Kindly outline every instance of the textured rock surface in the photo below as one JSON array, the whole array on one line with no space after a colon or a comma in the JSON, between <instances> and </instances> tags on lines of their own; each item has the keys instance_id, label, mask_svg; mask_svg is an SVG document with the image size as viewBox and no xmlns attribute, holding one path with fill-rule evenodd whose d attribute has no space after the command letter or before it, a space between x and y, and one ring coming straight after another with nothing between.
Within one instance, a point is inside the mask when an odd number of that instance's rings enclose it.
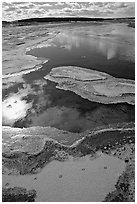
<instances>
[{"instance_id":1,"label":"textured rock surface","mask_svg":"<svg viewBox=\"0 0 137 204\"><path fill-rule=\"evenodd\" d=\"M53 81L59 84L56 87L60 89L72 91L84 98L88 99L88 100L106 104L113 103L119 103L126 102L134 105L135 101L135 84L133 80L120 79L116 78L113 77L105 73L100 72L83 68L79 67L69 66L63 66L65 67L61 67L53 68L52 71L44 78Z\"/></svg>"},{"instance_id":2,"label":"textured rock surface","mask_svg":"<svg viewBox=\"0 0 137 204\"><path fill-rule=\"evenodd\" d=\"M35 128L18 129L12 128L6 129L8 128L3 128L3 174L21 174L34 173L43 167L52 160L55 159L63 160L67 159L68 155L77 156L83 156L89 154L94 154L99 149L103 151L113 147L117 146L121 146L121 143L128 143L130 139L134 143L134 124L132 123L127 124L123 123L118 125L113 125L90 131L85 131L83 138L79 137L79 141L75 136L75 141L71 146L67 146L64 144L58 143L54 138L51 133L52 131L47 128L40 128L35 132ZM64 136L60 130L60 134L65 138L65 134ZM54 128L53 128L54 135L56 132ZM44 136L43 130L46 134ZM56 137L58 141L60 140Z\"/></svg>"},{"instance_id":3,"label":"textured rock surface","mask_svg":"<svg viewBox=\"0 0 137 204\"><path fill-rule=\"evenodd\" d=\"M107 195L104 201L109 202L135 202L135 160L134 162L135 156L135 145L131 143L132 144L127 144L120 148L113 151L113 155L117 156L119 158L124 160L127 164L126 169L123 173L119 178L115 186L116 189L112 192Z\"/></svg>"},{"instance_id":4,"label":"textured rock surface","mask_svg":"<svg viewBox=\"0 0 137 204\"><path fill-rule=\"evenodd\" d=\"M34 202L35 200L36 195L36 191L34 190L30 190L28 191L24 188L19 187L15 187L13 188L6 188L2 189L2 202Z\"/></svg>"}]
</instances>

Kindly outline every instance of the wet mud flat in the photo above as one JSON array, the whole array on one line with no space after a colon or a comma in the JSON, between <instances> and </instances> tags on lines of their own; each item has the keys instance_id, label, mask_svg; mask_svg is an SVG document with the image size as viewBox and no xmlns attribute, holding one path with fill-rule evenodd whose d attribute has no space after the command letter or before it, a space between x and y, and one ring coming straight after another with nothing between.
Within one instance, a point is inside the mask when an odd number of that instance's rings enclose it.
<instances>
[{"instance_id":1,"label":"wet mud flat","mask_svg":"<svg viewBox=\"0 0 137 204\"><path fill-rule=\"evenodd\" d=\"M125 201L134 201L135 187L134 146L135 140L134 119L135 121L134 90L134 31L122 24L114 25L113 29L102 24L97 29L95 25L92 25L92 33L89 25L85 27L86 33L79 33L79 28L70 25L62 27L50 28L39 25L39 32L37 32L35 26L30 27L26 26L23 32L19 32L20 26L16 31L8 29L4 31L3 78L3 130L2 134L3 144L3 201L60 201ZM95 51L94 60L88 60L92 57L87 55L92 46ZM86 53L86 46L88 37L92 42ZM68 58L60 58L63 50ZM79 54L70 60L71 57L70 52ZM85 54L76 51L82 50L82 46ZM58 52L58 61L56 58L56 49ZM79 183L83 184L83 187L79 188ZM91 188L95 194L91 196ZM97 64L100 58L101 66ZM72 38L68 38L67 31ZM47 182L50 188L47 190ZM6 32L11 35L6 36ZM120 39L122 43L117 43ZM104 91L100 92L100 87ZM70 175L71 167L73 171ZM12 56L17 55L16 59ZM130 68L131 75L128 73ZM108 82L112 80L113 84Z\"/></svg>"},{"instance_id":2,"label":"wet mud flat","mask_svg":"<svg viewBox=\"0 0 137 204\"><path fill-rule=\"evenodd\" d=\"M121 174L125 167L125 163L116 158L110 157L104 154L99 154L96 159L91 158L87 156L83 158L76 158L76 159L69 157L67 161L61 162L57 161L53 161L43 168L41 172L35 175L13 176L4 176L3 179L5 183L9 183L9 187L13 187L21 183L21 187L25 187L28 189L35 189L37 193L36 201L48 201L46 202L54 201L58 202L65 201L67 202L72 201L76 202L77 201L90 201L88 200L97 201L102 201L105 195L108 191L112 191L114 188L114 184L117 180L117 174ZM105 190L103 187L105 184ZM107 169L105 172L105 167Z\"/></svg>"},{"instance_id":3,"label":"wet mud flat","mask_svg":"<svg viewBox=\"0 0 137 204\"><path fill-rule=\"evenodd\" d=\"M101 166L102 171L98 174L103 174L108 168L108 178L112 169L112 179L114 175L117 175L115 182L110 179L110 183L109 183L104 186L109 186L108 190L101 195L101 191L94 197L95 201L105 199L106 194L110 192L110 185L111 187L112 191L116 191L114 185L121 174L120 180L118 181L121 191L120 191L123 196L123 200L127 201L129 199L133 200L134 198L130 194L134 194L134 127L134 123L126 124L121 125L117 126L112 126L105 130L105 128L96 130L85 133L85 137L70 146L63 145L52 139L46 138L44 140L44 136L37 136L24 134L23 129L19 135L17 129L17 136L15 136L15 129L11 127L8 133L7 127L3 129L3 133L5 132L11 140L9 143L11 145L6 145L6 148L3 148L3 188L13 188L16 186L21 187L19 184L21 180L25 182L22 187L26 187L27 190L32 190L32 188L35 184L38 193L37 198L41 200L43 194L38 194L41 192L40 189L41 184L39 176L45 172L45 177L51 169L57 171L55 175L55 180L51 180L51 186L51 190L53 188L52 183L57 180L57 185L61 185L59 180L63 178L67 173L64 166L72 162L71 167L73 162L77 169L77 175L76 180L81 178L81 174L78 174L79 171L86 172L86 168L88 172L85 176L91 176L95 173L91 174L92 168L92 161ZM115 163L115 158L118 158L115 165L117 167L118 175L115 171L111 164ZM70 198L66 198L75 201L75 192L72 196L70 191ZM85 195L85 200L88 201L92 199L89 195ZM61 192L57 192L60 200L62 195ZM40 141L39 146L36 152L37 141ZM61 181L69 188L67 181ZM77 182L71 185L77 189ZM49 197L43 199L43 201L53 199ZM116 197L120 200L121 196L116 193ZM88 154L92 160L86 159ZM128 187L123 187L126 181ZM50 181L47 179L43 185ZM120 165L116 163L118 162L123 161ZM76 164L78 160L80 166ZM57 164L53 162L58 160ZM26 182L30 179L29 184ZM88 161L88 165L84 162ZM32 183L32 187L28 185ZM85 183L86 187L89 185ZM64 171L60 171L64 168ZM115 196L115 192L113 198L113 200ZM76 198L77 200L81 198ZM34 145L36 142L36 146ZM120 170L120 166L122 169ZM66 167L67 169L70 167ZM65 197L61 199L65 199Z\"/></svg>"}]
</instances>

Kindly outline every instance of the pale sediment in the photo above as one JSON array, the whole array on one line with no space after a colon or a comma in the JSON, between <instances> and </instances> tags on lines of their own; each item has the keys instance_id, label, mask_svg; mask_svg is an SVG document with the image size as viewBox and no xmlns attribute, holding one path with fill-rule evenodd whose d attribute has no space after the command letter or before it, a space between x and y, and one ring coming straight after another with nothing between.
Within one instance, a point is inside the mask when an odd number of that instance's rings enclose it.
<instances>
[{"instance_id":1,"label":"pale sediment","mask_svg":"<svg viewBox=\"0 0 137 204\"><path fill-rule=\"evenodd\" d=\"M31 69L35 66L40 64L41 62L42 64L42 61L37 59L36 57L32 56L28 56L25 54L25 50L22 46L21 48L19 48L15 50L7 51L3 51L3 72L7 71L6 72L6 74L4 73L5 76L8 73L13 73L15 69L15 67L17 67L19 71L25 70L27 69Z\"/></svg>"},{"instance_id":2,"label":"pale sediment","mask_svg":"<svg viewBox=\"0 0 137 204\"><path fill-rule=\"evenodd\" d=\"M113 77L108 74L93 70L90 70L85 68L70 66L65 66L61 67L53 68L50 73L46 76L44 78L54 82L58 83L56 87L60 89L67 90L71 91L91 101L95 101L96 102L105 104L120 103L126 102L133 105L135 104L135 83L133 80L125 79L120 79Z\"/></svg>"},{"instance_id":3,"label":"pale sediment","mask_svg":"<svg viewBox=\"0 0 137 204\"><path fill-rule=\"evenodd\" d=\"M48 60L44 60L46 61L42 60L44 61L40 64L36 65L32 68L23 69L22 71L17 72L9 74L4 75L3 74L2 79L6 79L7 81L7 78L19 76L21 76L25 74L29 74L28 73L36 71L42 68L42 64L48 62Z\"/></svg>"},{"instance_id":4,"label":"pale sediment","mask_svg":"<svg viewBox=\"0 0 137 204\"><path fill-rule=\"evenodd\" d=\"M17 29L11 28L11 31L10 36L7 37L7 30L3 28L3 45L4 43L2 54L2 62L3 60L2 69L3 78L10 77L10 74L15 73L22 72L22 74L24 70L32 69L39 66L44 63L46 59L38 58L34 56L25 54L27 51L34 48L49 45L51 40L57 33L57 31L51 33L50 34L49 29L50 28L46 29L41 26L38 26L38 31L32 29L34 28L32 27L29 28L25 26L23 32L20 27L16 28ZM29 29L29 34L26 35L25 30L27 33Z\"/></svg>"}]
</instances>

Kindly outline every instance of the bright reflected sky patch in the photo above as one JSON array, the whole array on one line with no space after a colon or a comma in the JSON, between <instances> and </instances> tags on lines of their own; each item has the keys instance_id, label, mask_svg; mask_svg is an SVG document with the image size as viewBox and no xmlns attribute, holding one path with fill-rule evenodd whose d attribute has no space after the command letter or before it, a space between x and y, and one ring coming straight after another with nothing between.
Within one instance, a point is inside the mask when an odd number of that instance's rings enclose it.
<instances>
[{"instance_id":1,"label":"bright reflected sky patch","mask_svg":"<svg viewBox=\"0 0 137 204\"><path fill-rule=\"evenodd\" d=\"M3 101L2 106L2 113L3 125L13 125L15 121L16 121L26 116L27 111L32 105L29 103L28 105L25 100L21 100L19 96L14 96L14 95L10 97L9 97L5 100Z\"/></svg>"}]
</instances>

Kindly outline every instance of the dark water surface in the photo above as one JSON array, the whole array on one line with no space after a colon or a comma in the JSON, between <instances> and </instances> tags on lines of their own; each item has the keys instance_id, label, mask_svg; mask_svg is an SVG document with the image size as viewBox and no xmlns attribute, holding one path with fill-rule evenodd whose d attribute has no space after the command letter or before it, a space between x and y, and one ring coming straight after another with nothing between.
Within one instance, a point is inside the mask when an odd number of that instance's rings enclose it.
<instances>
[{"instance_id":1,"label":"dark water surface","mask_svg":"<svg viewBox=\"0 0 137 204\"><path fill-rule=\"evenodd\" d=\"M4 120L3 125L11 125L15 127L45 126L49 126L73 132L81 132L94 127L111 123L115 123L134 120L134 106L126 104L106 105L93 102L84 99L72 92L56 89L56 84L45 80L44 76L48 74L53 67L62 66L67 66L71 65L83 67L108 73L115 77L134 79L135 77L134 48L134 30L123 24L105 24L106 25L72 26L74 27L68 26L60 27L60 33L48 43L48 47L36 48L27 52L27 54L48 59L49 60L40 70L23 75L23 81L17 83L3 90L3 98L12 97L12 99L19 97L19 100L23 100L24 109L21 110L23 116L26 109L26 105L30 104L25 117L21 117L17 120ZM7 103L10 105L10 99Z\"/></svg>"},{"instance_id":2,"label":"dark water surface","mask_svg":"<svg viewBox=\"0 0 137 204\"><path fill-rule=\"evenodd\" d=\"M125 25L118 25L109 24L105 25L99 25L101 26L94 25L86 27L78 27L80 28L75 27L71 28L72 27L64 28L51 42L51 46L33 49L26 53L38 57L48 58L49 62L43 68L40 72L47 69L51 67L62 66L67 66L71 65L83 67L100 71L109 73L111 75L120 78L126 78L135 79L134 49L134 34L133 30Z\"/></svg>"}]
</instances>

